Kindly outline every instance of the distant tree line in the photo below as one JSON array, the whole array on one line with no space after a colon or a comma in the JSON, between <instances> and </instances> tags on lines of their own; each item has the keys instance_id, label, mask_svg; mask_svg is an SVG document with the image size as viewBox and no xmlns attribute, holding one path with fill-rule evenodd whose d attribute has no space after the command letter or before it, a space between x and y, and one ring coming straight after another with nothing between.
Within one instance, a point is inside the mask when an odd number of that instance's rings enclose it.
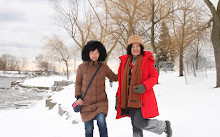
<instances>
[{"instance_id":1,"label":"distant tree line","mask_svg":"<svg viewBox=\"0 0 220 137\"><path fill-rule=\"evenodd\" d=\"M4 55L0 56L0 70L7 71L18 71L20 74L20 72L25 70L27 66L27 59L24 58L20 59L14 56L15 55L3 54Z\"/></svg>"}]
</instances>

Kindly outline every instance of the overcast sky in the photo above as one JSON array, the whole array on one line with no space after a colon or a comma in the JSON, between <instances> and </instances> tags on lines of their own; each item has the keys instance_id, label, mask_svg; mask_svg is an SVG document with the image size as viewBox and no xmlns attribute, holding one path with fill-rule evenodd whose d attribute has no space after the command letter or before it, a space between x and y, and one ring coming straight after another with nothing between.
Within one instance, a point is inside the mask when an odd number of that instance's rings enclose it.
<instances>
[{"instance_id":1,"label":"overcast sky","mask_svg":"<svg viewBox=\"0 0 220 137\"><path fill-rule=\"evenodd\" d=\"M61 33L59 27L55 25L53 11L49 4L48 0L0 0L0 56L4 53L14 55L17 57L33 58L41 53L42 47L44 43L43 39L43 35L48 35L57 34Z\"/></svg>"},{"instance_id":2,"label":"overcast sky","mask_svg":"<svg viewBox=\"0 0 220 137\"><path fill-rule=\"evenodd\" d=\"M50 7L48 0L0 0L0 56L5 53L8 54L15 55L16 57L23 58L23 57L32 59L42 52L42 47L44 44L43 39L43 35L60 34L64 33L59 27L55 25L53 16L54 16L52 7ZM212 2L215 1L215 6L218 0L211 0Z\"/></svg>"}]
</instances>

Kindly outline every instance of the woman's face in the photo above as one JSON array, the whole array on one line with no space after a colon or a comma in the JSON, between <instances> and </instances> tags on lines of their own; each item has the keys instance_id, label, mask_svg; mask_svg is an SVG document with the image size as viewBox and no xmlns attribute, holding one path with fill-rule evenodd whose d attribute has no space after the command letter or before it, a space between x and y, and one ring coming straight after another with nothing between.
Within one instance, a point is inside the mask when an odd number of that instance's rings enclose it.
<instances>
[{"instance_id":1,"label":"woman's face","mask_svg":"<svg viewBox=\"0 0 220 137\"><path fill-rule=\"evenodd\" d=\"M132 44L131 53L133 56L137 56L140 55L141 51L141 48L139 44Z\"/></svg>"},{"instance_id":2,"label":"woman's face","mask_svg":"<svg viewBox=\"0 0 220 137\"><path fill-rule=\"evenodd\" d=\"M93 50L95 51L90 51L89 54L90 59L93 61L97 61L99 57L99 54L98 49Z\"/></svg>"}]
</instances>

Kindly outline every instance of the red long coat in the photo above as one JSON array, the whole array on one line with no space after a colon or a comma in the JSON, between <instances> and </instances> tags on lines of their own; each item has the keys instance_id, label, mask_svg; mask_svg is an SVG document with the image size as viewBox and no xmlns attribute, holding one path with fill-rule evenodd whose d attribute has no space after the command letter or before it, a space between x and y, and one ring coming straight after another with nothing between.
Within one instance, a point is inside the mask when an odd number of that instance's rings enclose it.
<instances>
[{"instance_id":1,"label":"red long coat","mask_svg":"<svg viewBox=\"0 0 220 137\"><path fill-rule=\"evenodd\" d=\"M144 56L142 62L141 68L142 72L142 76L141 83L142 84L145 86L146 90L142 95L141 93L141 108L142 114L145 119L155 117L159 115L157 104L157 103L154 92L153 87L158 81L158 77L159 75L157 71L154 66L154 63L155 61L151 55L152 55L152 53L147 51L144 51ZM128 116L130 115L121 115L121 109L120 105L121 101L121 89L122 85L123 73L126 62L130 55L124 55L120 57L119 57L121 61L118 71L118 75L119 85L118 90L116 94L117 97L118 95L118 104L116 120L122 117Z\"/></svg>"}]
</instances>

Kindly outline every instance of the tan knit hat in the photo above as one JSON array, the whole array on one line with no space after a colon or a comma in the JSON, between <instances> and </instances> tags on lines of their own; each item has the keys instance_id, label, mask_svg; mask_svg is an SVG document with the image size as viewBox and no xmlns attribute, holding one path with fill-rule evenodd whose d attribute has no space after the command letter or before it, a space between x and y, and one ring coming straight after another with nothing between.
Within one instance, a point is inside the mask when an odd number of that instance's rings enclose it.
<instances>
[{"instance_id":1,"label":"tan knit hat","mask_svg":"<svg viewBox=\"0 0 220 137\"><path fill-rule=\"evenodd\" d=\"M128 40L127 47L132 44L139 44L143 46L144 48L144 44L142 38L138 35L133 35L131 36L130 36Z\"/></svg>"}]
</instances>

